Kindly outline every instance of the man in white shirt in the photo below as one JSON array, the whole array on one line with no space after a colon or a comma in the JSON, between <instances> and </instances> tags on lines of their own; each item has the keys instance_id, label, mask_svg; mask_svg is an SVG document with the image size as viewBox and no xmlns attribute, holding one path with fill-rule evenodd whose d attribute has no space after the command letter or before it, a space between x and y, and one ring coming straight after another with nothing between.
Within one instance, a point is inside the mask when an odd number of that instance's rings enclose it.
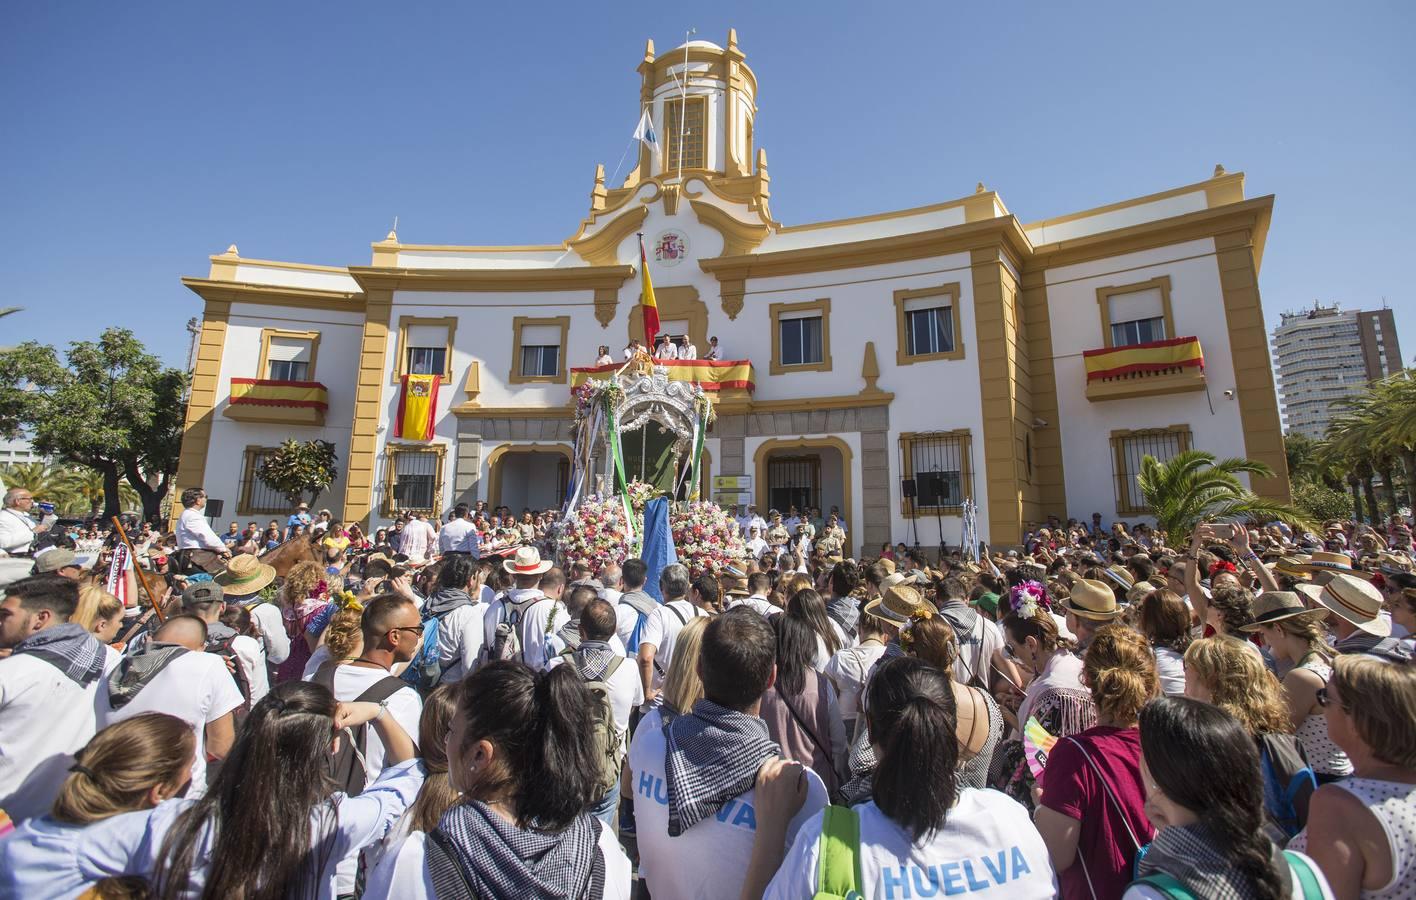
<instances>
[{"instance_id":1,"label":"man in white shirt","mask_svg":"<svg viewBox=\"0 0 1416 900\"><path fill-rule=\"evenodd\" d=\"M646 713L635 731L629 754L630 783L633 795L641 873L651 895L662 900L704 897L736 897L742 890L756 835L755 781L760 765L780 754L759 714L762 695L775 681L776 636L763 618L743 609L732 609L711 620L702 635L699 666L705 697L666 726L657 708ZM804 767L805 798L801 808L789 822L785 841L789 844L802 823L828 804L827 791L818 774Z\"/></svg>"},{"instance_id":2,"label":"man in white shirt","mask_svg":"<svg viewBox=\"0 0 1416 900\"><path fill-rule=\"evenodd\" d=\"M516 586L488 606L484 623L484 659L495 652L497 626L505 625L521 648L516 657L535 670L546 670L551 656L549 638L569 616L558 599L565 584L565 575L560 569L553 569L550 560L542 560L538 549L534 545L517 548L514 557L503 561L503 569L514 576Z\"/></svg>"},{"instance_id":3,"label":"man in white shirt","mask_svg":"<svg viewBox=\"0 0 1416 900\"><path fill-rule=\"evenodd\" d=\"M626 559L621 569L621 580L623 591L616 603L617 634L626 648L628 654L637 654L637 649L648 621L658 607L658 600L644 590L647 574L647 566L642 559L632 557Z\"/></svg>"},{"instance_id":4,"label":"man in white shirt","mask_svg":"<svg viewBox=\"0 0 1416 900\"><path fill-rule=\"evenodd\" d=\"M652 702L661 689L671 660L674 644L678 634L692 617L709 615L706 602L701 606L688 598L691 585L688 571L685 566L676 563L665 567L661 572L659 584L664 603L646 619L637 649L638 666L646 702ZM701 596L695 591L695 599L701 601Z\"/></svg>"},{"instance_id":5,"label":"man in white shirt","mask_svg":"<svg viewBox=\"0 0 1416 900\"><path fill-rule=\"evenodd\" d=\"M691 338L685 337L685 342L683 346L679 351L678 358L685 360L692 360L697 358L697 347L692 343Z\"/></svg>"},{"instance_id":6,"label":"man in white shirt","mask_svg":"<svg viewBox=\"0 0 1416 900\"><path fill-rule=\"evenodd\" d=\"M329 660L309 680L330 688L339 702L353 702L392 674L393 668L412 659L422 643L423 624L416 606L405 597L386 593L370 601L361 617L363 648L359 658L347 663ZM423 702L415 689L405 682L400 685L380 686L379 695L364 697L373 702L386 701L388 711L411 738L418 735ZM366 729L366 745L360 749L364 756L366 784L372 784L384 769L384 746L374 729Z\"/></svg>"},{"instance_id":7,"label":"man in white shirt","mask_svg":"<svg viewBox=\"0 0 1416 900\"><path fill-rule=\"evenodd\" d=\"M437 536L434 527L428 522L425 514L419 511L404 527L399 548L400 552L407 556L410 562L422 562L426 560L431 550L437 546Z\"/></svg>"},{"instance_id":8,"label":"man in white shirt","mask_svg":"<svg viewBox=\"0 0 1416 900\"><path fill-rule=\"evenodd\" d=\"M207 550L228 561L231 557L231 551L213 530L207 520L204 511L208 497L202 488L190 488L183 491L181 498L183 509L176 526L175 533L178 554L183 574L200 570L186 562L189 552L195 550Z\"/></svg>"},{"instance_id":9,"label":"man in white shirt","mask_svg":"<svg viewBox=\"0 0 1416 900\"><path fill-rule=\"evenodd\" d=\"M745 543L745 548L750 555L755 559L760 559L767 548L767 542L762 538L760 528L755 524L750 526L747 532L747 539Z\"/></svg>"},{"instance_id":10,"label":"man in white shirt","mask_svg":"<svg viewBox=\"0 0 1416 900\"><path fill-rule=\"evenodd\" d=\"M658 345L656 346L655 357L660 360L677 360L679 356L677 345L666 335L661 335Z\"/></svg>"},{"instance_id":11,"label":"man in white shirt","mask_svg":"<svg viewBox=\"0 0 1416 900\"><path fill-rule=\"evenodd\" d=\"M82 748L96 731L93 704L106 660L103 646L83 626L68 622L78 603L78 584L71 579L50 575L23 579L5 586L0 612L0 649L11 653L0 659L0 806L17 822L48 813L78 749Z\"/></svg>"},{"instance_id":12,"label":"man in white shirt","mask_svg":"<svg viewBox=\"0 0 1416 900\"><path fill-rule=\"evenodd\" d=\"M747 513L748 523L748 529L744 529L744 534L749 529L755 526L758 530L764 537L767 529L767 521L759 514L755 504L749 504Z\"/></svg>"},{"instance_id":13,"label":"man in white shirt","mask_svg":"<svg viewBox=\"0 0 1416 900\"><path fill-rule=\"evenodd\" d=\"M136 654L125 657L106 679L96 701L97 724L100 729L146 712L161 712L179 717L193 726L196 742L187 798L201 797L207 784L208 757L223 760L234 742L234 711L243 706L243 698L222 657L203 651L207 638L206 624L196 616L185 614L171 617Z\"/></svg>"},{"instance_id":14,"label":"man in white shirt","mask_svg":"<svg viewBox=\"0 0 1416 900\"><path fill-rule=\"evenodd\" d=\"M456 554L445 560L438 574L438 588L424 601L423 612L428 619L427 626L437 628L437 646L442 683L456 682L469 675L476 669L484 647L486 606L482 601L483 571L477 561L466 555Z\"/></svg>"},{"instance_id":15,"label":"man in white shirt","mask_svg":"<svg viewBox=\"0 0 1416 900\"><path fill-rule=\"evenodd\" d=\"M726 358L722 355L722 351L717 336L712 336L709 341L709 346L704 358L708 360L720 360Z\"/></svg>"},{"instance_id":16,"label":"man in white shirt","mask_svg":"<svg viewBox=\"0 0 1416 900\"><path fill-rule=\"evenodd\" d=\"M764 572L753 572L745 578L745 596L735 596L728 604L728 609L744 606L752 609L765 617L775 616L783 611L774 605L767 599L767 594L771 589L771 576Z\"/></svg>"},{"instance_id":17,"label":"man in white shirt","mask_svg":"<svg viewBox=\"0 0 1416 900\"><path fill-rule=\"evenodd\" d=\"M623 595L621 587L622 579L622 571L619 566L612 562L606 564L600 571L600 581L603 586L599 596L614 606Z\"/></svg>"},{"instance_id":18,"label":"man in white shirt","mask_svg":"<svg viewBox=\"0 0 1416 900\"><path fill-rule=\"evenodd\" d=\"M32 550L35 534L47 531L49 526L35 523L30 514L34 501L30 491L16 487L8 489L4 497L4 507L0 511L0 555L26 555Z\"/></svg>"},{"instance_id":19,"label":"man in white shirt","mask_svg":"<svg viewBox=\"0 0 1416 900\"><path fill-rule=\"evenodd\" d=\"M644 349L641 344L638 338L633 338L623 351L623 356L626 361L633 359L636 355Z\"/></svg>"},{"instance_id":20,"label":"man in white shirt","mask_svg":"<svg viewBox=\"0 0 1416 900\"><path fill-rule=\"evenodd\" d=\"M206 649L216 655L234 658L237 669L232 674L242 691L243 699L254 705L269 692L267 662L263 645L253 637L240 634L220 621L226 603L222 586L215 582L199 582L188 586L182 594L182 606L184 611L202 620L206 626Z\"/></svg>"},{"instance_id":21,"label":"man in white shirt","mask_svg":"<svg viewBox=\"0 0 1416 900\"><path fill-rule=\"evenodd\" d=\"M469 534L474 534L475 530L469 518L469 507L463 502L455 507L448 521L439 532L438 539L439 550L442 554L467 552L464 548Z\"/></svg>"}]
</instances>

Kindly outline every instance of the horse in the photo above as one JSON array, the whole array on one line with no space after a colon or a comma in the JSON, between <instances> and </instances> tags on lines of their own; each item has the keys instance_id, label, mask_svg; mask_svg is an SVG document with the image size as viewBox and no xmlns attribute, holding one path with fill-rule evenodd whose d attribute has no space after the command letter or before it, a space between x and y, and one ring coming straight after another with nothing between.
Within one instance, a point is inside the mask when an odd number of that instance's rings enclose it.
<instances>
[{"instance_id":1,"label":"horse","mask_svg":"<svg viewBox=\"0 0 1416 900\"><path fill-rule=\"evenodd\" d=\"M277 577L284 578L296 564L307 561L314 562L324 568L326 563L324 551L318 535L312 538L303 536L289 539L258 555L259 561L273 567Z\"/></svg>"}]
</instances>

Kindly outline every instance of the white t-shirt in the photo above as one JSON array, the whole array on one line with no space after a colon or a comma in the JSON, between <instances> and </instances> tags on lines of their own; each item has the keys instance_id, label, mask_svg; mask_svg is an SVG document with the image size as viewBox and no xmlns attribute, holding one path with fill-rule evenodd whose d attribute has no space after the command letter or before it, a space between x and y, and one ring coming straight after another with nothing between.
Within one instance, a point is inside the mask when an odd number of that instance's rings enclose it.
<instances>
[{"instance_id":1,"label":"white t-shirt","mask_svg":"<svg viewBox=\"0 0 1416 900\"><path fill-rule=\"evenodd\" d=\"M198 651L189 651L173 659L124 706L115 711L110 704L106 678L96 700L97 722L99 729L145 712L160 712L180 717L194 728L196 741L195 753L192 765L192 781L186 796L190 798L201 797L206 785L205 726L241 706L244 699L222 656Z\"/></svg>"},{"instance_id":2,"label":"white t-shirt","mask_svg":"<svg viewBox=\"0 0 1416 900\"><path fill-rule=\"evenodd\" d=\"M627 644L635 627L639 621L639 612L631 603L623 601L624 593L621 594L613 601L616 613L616 633L622 644ZM655 604L652 597L649 597L651 605ZM646 615L646 629L647 625L648 614ZM643 631L641 631L641 641L643 637Z\"/></svg>"},{"instance_id":3,"label":"white t-shirt","mask_svg":"<svg viewBox=\"0 0 1416 900\"><path fill-rule=\"evenodd\" d=\"M861 896L883 900L978 893L1015 900L1056 897L1057 883L1046 846L1021 804L996 791L964 788L943 827L917 845L905 830L887 817L872 801L854 807L860 823ZM822 816L818 811L788 842L790 849L764 895L764 900L809 900L816 891Z\"/></svg>"},{"instance_id":4,"label":"white t-shirt","mask_svg":"<svg viewBox=\"0 0 1416 900\"><path fill-rule=\"evenodd\" d=\"M707 613L686 600L676 600L660 606L647 617L641 634L640 645L649 644L657 647L654 660L652 688L656 690L661 688L670 664L674 645L678 634L691 618L708 615Z\"/></svg>"},{"instance_id":5,"label":"white t-shirt","mask_svg":"<svg viewBox=\"0 0 1416 900\"><path fill-rule=\"evenodd\" d=\"M228 549L211 527L203 510L189 506L182 511L174 532L178 549L207 549L217 553L223 552Z\"/></svg>"},{"instance_id":6,"label":"white t-shirt","mask_svg":"<svg viewBox=\"0 0 1416 900\"><path fill-rule=\"evenodd\" d=\"M442 526L438 536L438 543L440 552L463 551L463 543L470 532L474 531L474 527L470 521L464 518L454 518Z\"/></svg>"},{"instance_id":7,"label":"white t-shirt","mask_svg":"<svg viewBox=\"0 0 1416 900\"><path fill-rule=\"evenodd\" d=\"M740 606L747 606L765 617L770 617L782 613L782 609L775 606L762 595L753 595L745 598L735 598L728 603L727 608L731 609Z\"/></svg>"},{"instance_id":8,"label":"white t-shirt","mask_svg":"<svg viewBox=\"0 0 1416 900\"><path fill-rule=\"evenodd\" d=\"M413 831L396 850L386 854L370 874L363 897L367 900L433 900L436 895L424 864L426 833ZM602 900L630 900L632 877L630 862L611 828L600 827L598 848L605 860L605 880Z\"/></svg>"},{"instance_id":9,"label":"white t-shirt","mask_svg":"<svg viewBox=\"0 0 1416 900\"><path fill-rule=\"evenodd\" d=\"M519 624L517 633L520 637L522 649L521 658L531 669L544 670L553 654L547 638L568 620L568 613L560 602L547 599L531 605L525 609L523 619ZM503 610L509 606L509 601L519 601L541 593L535 589L512 589L504 597L489 604L484 612L484 647L494 647L496 626L503 620Z\"/></svg>"},{"instance_id":10,"label":"white t-shirt","mask_svg":"<svg viewBox=\"0 0 1416 900\"><path fill-rule=\"evenodd\" d=\"M250 691L250 703L255 704L269 692L269 677L265 652L261 642L247 635L239 635L232 641L231 649L239 661L243 672L247 679Z\"/></svg>"},{"instance_id":11,"label":"white t-shirt","mask_svg":"<svg viewBox=\"0 0 1416 900\"><path fill-rule=\"evenodd\" d=\"M679 359L692 360L697 358L697 347L692 343L688 341L679 352Z\"/></svg>"},{"instance_id":12,"label":"white t-shirt","mask_svg":"<svg viewBox=\"0 0 1416 900\"><path fill-rule=\"evenodd\" d=\"M344 664L336 667L334 675L334 692L336 700L344 702L352 701L390 673L380 668ZM388 711L409 737L416 742L422 709L422 700L413 686L405 686L388 697ZM385 748L375 728L370 726L365 729L367 740L365 750L366 784L372 784L384 769Z\"/></svg>"},{"instance_id":13,"label":"white t-shirt","mask_svg":"<svg viewBox=\"0 0 1416 900\"><path fill-rule=\"evenodd\" d=\"M640 859L640 873L655 900L738 897L751 856L756 827L754 789L727 802L716 815L701 820L676 838L668 835L668 798L665 770L666 744L659 710L651 710L641 719L631 744L629 762ZM807 790L804 805L788 825L787 838L789 845L800 826L829 803L825 785L813 770L806 768Z\"/></svg>"},{"instance_id":14,"label":"white t-shirt","mask_svg":"<svg viewBox=\"0 0 1416 900\"><path fill-rule=\"evenodd\" d=\"M444 615L438 623L437 645L440 664L445 668L439 683L448 683L459 681L475 670L480 655L484 647L486 608L483 604L478 603L459 607Z\"/></svg>"},{"instance_id":15,"label":"white t-shirt","mask_svg":"<svg viewBox=\"0 0 1416 900\"><path fill-rule=\"evenodd\" d=\"M29 551L34 539L35 522L32 518L15 508L6 507L0 510L0 550L9 553L23 553Z\"/></svg>"},{"instance_id":16,"label":"white t-shirt","mask_svg":"<svg viewBox=\"0 0 1416 900\"><path fill-rule=\"evenodd\" d=\"M863 692L867 675L884 653L885 645L876 639L838 651L832 658L825 668L824 673L834 686L838 694L842 717L848 720L857 718L860 713L860 697Z\"/></svg>"},{"instance_id":17,"label":"white t-shirt","mask_svg":"<svg viewBox=\"0 0 1416 900\"><path fill-rule=\"evenodd\" d=\"M48 813L77 751L97 732L93 702L103 678L81 687L52 664L28 653L0 659L0 806L17 822ZM106 670L113 665L111 658L105 665Z\"/></svg>"},{"instance_id":18,"label":"white t-shirt","mask_svg":"<svg viewBox=\"0 0 1416 900\"><path fill-rule=\"evenodd\" d=\"M269 664L278 666L289 658L290 650L290 640L285 628L282 612L275 603L263 602L253 606L247 607L254 622L260 630L266 660Z\"/></svg>"},{"instance_id":19,"label":"white t-shirt","mask_svg":"<svg viewBox=\"0 0 1416 900\"><path fill-rule=\"evenodd\" d=\"M321 644L313 651L302 672L301 680L306 681L310 680L322 665L329 660L331 655L327 645Z\"/></svg>"}]
</instances>

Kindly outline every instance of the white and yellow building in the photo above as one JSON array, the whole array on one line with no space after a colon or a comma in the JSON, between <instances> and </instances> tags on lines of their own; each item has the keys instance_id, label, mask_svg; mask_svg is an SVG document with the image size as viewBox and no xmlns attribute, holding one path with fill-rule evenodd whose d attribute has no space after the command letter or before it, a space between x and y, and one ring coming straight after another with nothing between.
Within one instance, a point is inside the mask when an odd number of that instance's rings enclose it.
<instances>
[{"instance_id":1,"label":"white and yellow building","mask_svg":"<svg viewBox=\"0 0 1416 900\"><path fill-rule=\"evenodd\" d=\"M977 502L981 537L1005 545L1048 515L1136 520L1145 514L1133 480L1142 454L1165 456L1187 447L1262 460L1278 474L1254 487L1269 496L1288 496L1282 435L1257 282L1273 197L1244 198L1242 175L1217 169L1209 180L1038 222L1021 223L993 190L913 209L803 225L784 225L773 216L766 152L753 143L758 83L730 31L726 47L698 40L656 57L651 41L639 66L641 95L664 145L663 158L644 149L623 185L610 187L598 166L586 216L565 241L537 246L414 245L389 232L366 265L328 266L241 258L235 246L212 258L208 277L182 279L206 304L177 483L225 501L224 519L269 518L287 505L252 475L263 454L286 438L332 440L339 454L341 477L321 501L349 520L377 526L405 508L442 514L455 503L480 499L519 510L559 504L572 443L571 368L592 365L598 344L619 355L631 337L642 336L637 233L644 233L664 331L689 334L701 355L716 335L728 358L751 361L754 386L721 391L704 477L735 476L761 509L790 502L841 508L856 553L889 542L958 543L963 497ZM1179 338L1197 338L1205 364L1089 377L1086 352ZM403 373L440 373L434 440L410 443L393 436ZM1144 350L1090 358L1096 372L1149 356Z\"/></svg>"}]
</instances>

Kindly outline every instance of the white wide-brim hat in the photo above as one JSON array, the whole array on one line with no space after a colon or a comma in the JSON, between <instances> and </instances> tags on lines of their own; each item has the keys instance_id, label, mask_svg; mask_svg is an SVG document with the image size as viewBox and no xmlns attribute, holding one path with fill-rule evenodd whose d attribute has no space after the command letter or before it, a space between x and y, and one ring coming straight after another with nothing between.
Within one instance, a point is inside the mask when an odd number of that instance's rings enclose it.
<instances>
[{"instance_id":1,"label":"white wide-brim hat","mask_svg":"<svg viewBox=\"0 0 1416 900\"><path fill-rule=\"evenodd\" d=\"M504 570L514 575L535 575L544 573L552 567L552 561L542 560L538 549L533 546L524 546L517 549L513 557L502 562Z\"/></svg>"}]
</instances>

